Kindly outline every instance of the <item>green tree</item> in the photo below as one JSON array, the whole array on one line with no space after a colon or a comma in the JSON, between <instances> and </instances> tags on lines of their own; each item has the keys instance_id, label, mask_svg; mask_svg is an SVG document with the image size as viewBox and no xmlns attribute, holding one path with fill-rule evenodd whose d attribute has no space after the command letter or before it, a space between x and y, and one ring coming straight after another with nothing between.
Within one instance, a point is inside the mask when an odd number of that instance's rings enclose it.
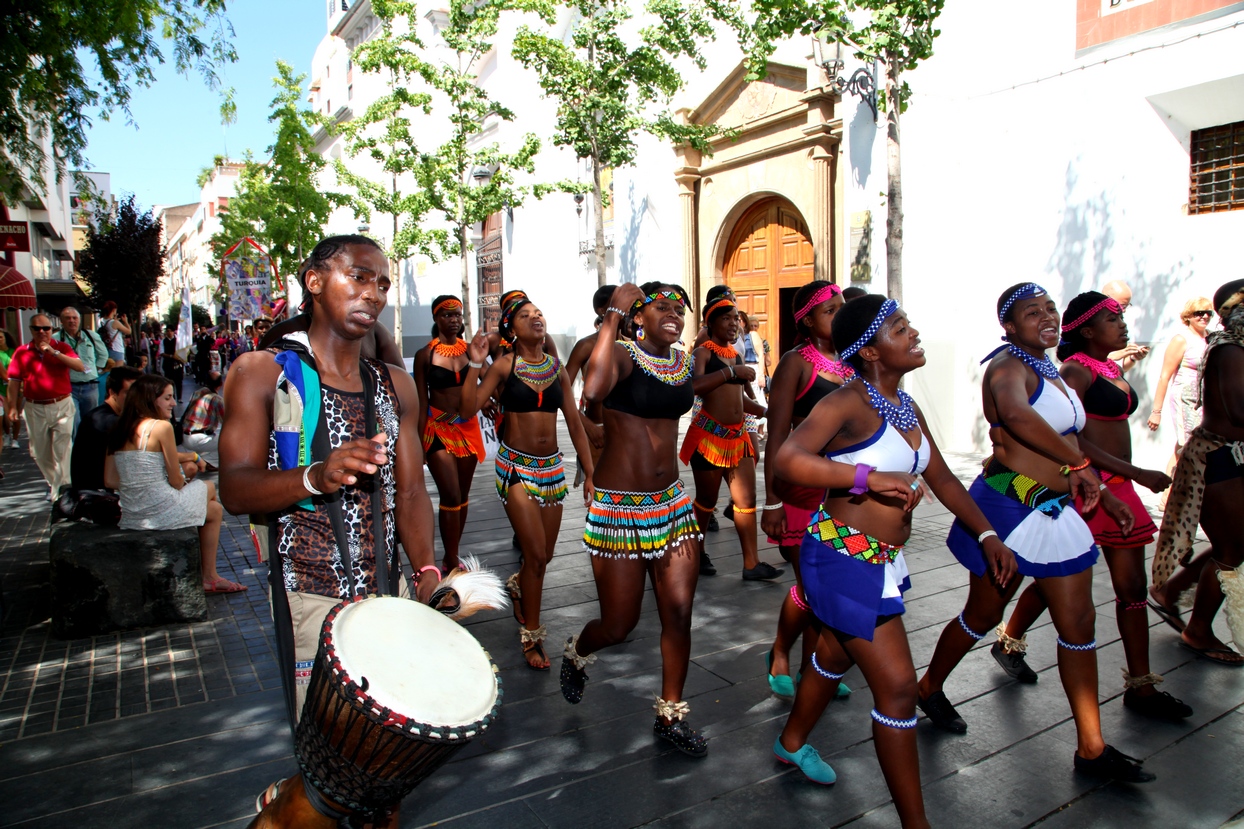
<instances>
[{"instance_id":1,"label":"green tree","mask_svg":"<svg viewBox=\"0 0 1244 829\"><path fill-rule=\"evenodd\" d=\"M4 4L4 32L0 54L0 194L11 203L18 199L25 185L41 191L46 185L44 169L52 168L59 182L68 166L85 167L86 131L94 114L107 120L113 112L121 112L129 121L132 87L146 88L154 81L156 65L166 62L158 38L171 40L173 61L180 74L196 69L210 88L220 89L219 66L237 60L231 41L234 32L225 15L226 0L26 0ZM222 119L232 121L234 109L231 90L223 95Z\"/></svg>"},{"instance_id":2,"label":"green tree","mask_svg":"<svg viewBox=\"0 0 1244 829\"><path fill-rule=\"evenodd\" d=\"M940 32L935 26L945 0L752 0L757 19L764 22L755 28L752 46L753 74L762 74L761 68L776 39L797 33L846 42L859 60L870 62L880 60L884 67L884 82L880 103L886 114L887 174L887 296L902 302L903 203L901 176L900 114L907 109L911 89L902 74L916 68L920 62L932 56L934 42Z\"/></svg>"},{"instance_id":3,"label":"green tree","mask_svg":"<svg viewBox=\"0 0 1244 829\"><path fill-rule=\"evenodd\" d=\"M165 250L161 244L162 224L150 210L144 213L137 207L135 197L131 195L119 204L115 216L106 209L97 209L94 223L87 226L86 246L78 255L78 272L90 289L90 304L99 310L109 300L116 302L120 312L136 321L155 298L159 284L165 273Z\"/></svg>"},{"instance_id":4,"label":"green tree","mask_svg":"<svg viewBox=\"0 0 1244 829\"><path fill-rule=\"evenodd\" d=\"M295 75L290 65L278 59L273 84L277 92L269 119L276 128L274 143L268 147L269 160L257 163L248 150L234 196L220 214L221 228L210 240L217 271L224 252L248 235L266 248L283 278L296 273L305 255L319 239L334 206L345 201L343 196L319 189L318 178L327 161L315 151L312 129L319 121L315 113L301 106L304 75Z\"/></svg>"},{"instance_id":5,"label":"green tree","mask_svg":"<svg viewBox=\"0 0 1244 829\"><path fill-rule=\"evenodd\" d=\"M710 140L716 133L713 127L678 123L667 109L660 109L685 84L676 60L689 57L701 70L706 64L700 47L715 37L718 22L724 22L737 31L745 31L737 3L715 0L648 0L645 10L653 22L630 36L631 0L552 0L537 7L546 23L542 30L523 25L514 40L514 58L537 73L537 80L547 96L557 102L557 121L553 138L555 144L572 148L578 157L588 159L591 165L598 285L606 284L605 242L601 172L605 167L623 167L634 163L639 133L648 133L676 143L688 143L705 154L711 154ZM577 19L567 41L550 29L559 12Z\"/></svg>"},{"instance_id":6,"label":"green tree","mask_svg":"<svg viewBox=\"0 0 1244 829\"><path fill-rule=\"evenodd\" d=\"M348 122L335 126L345 137L347 154L371 160L380 170L379 180L351 171L340 158L335 165L338 180L355 190L348 200L359 217L369 219L373 212L389 215L392 224L388 249L393 285L389 303L395 307L394 339L402 349L402 281L399 268L401 261L418 252L435 260L448 235L443 229L424 230L421 223L433 204L423 189L403 190L404 186L413 179L422 159L412 125L414 118L431 114L431 96L426 92L413 92L409 86L423 79L432 68L418 55L425 48L412 27L404 24L415 16L415 3L402 0L373 0L372 8L382 26L379 34L357 47L351 56L355 67L363 72L379 74L386 80L388 92L372 102L365 111Z\"/></svg>"},{"instance_id":7,"label":"green tree","mask_svg":"<svg viewBox=\"0 0 1244 829\"><path fill-rule=\"evenodd\" d=\"M539 138L528 132L516 152L504 153L496 142L481 147L477 141L490 119L513 122L515 113L495 100L477 82L478 63L491 51L500 13L508 7L505 3L470 0L450 0L446 24L439 34L455 56L455 62L426 67L422 74L425 81L445 97L449 128L448 138L438 149L420 154L416 177L425 192L432 208L440 213L453 230L452 234L434 236L443 257L459 256L464 323L470 331L472 306L469 273L469 229L495 212L521 204L528 190L515 186L514 172L534 173L534 159L540 148ZM487 176L476 177L476 171L488 172ZM537 196L550 188L538 187Z\"/></svg>"},{"instance_id":8,"label":"green tree","mask_svg":"<svg viewBox=\"0 0 1244 829\"><path fill-rule=\"evenodd\" d=\"M165 314L163 322L166 329L176 330L179 324L182 304L180 299L172 302ZM215 326L209 310L198 304L191 304L191 317L192 323L210 327Z\"/></svg>"}]
</instances>

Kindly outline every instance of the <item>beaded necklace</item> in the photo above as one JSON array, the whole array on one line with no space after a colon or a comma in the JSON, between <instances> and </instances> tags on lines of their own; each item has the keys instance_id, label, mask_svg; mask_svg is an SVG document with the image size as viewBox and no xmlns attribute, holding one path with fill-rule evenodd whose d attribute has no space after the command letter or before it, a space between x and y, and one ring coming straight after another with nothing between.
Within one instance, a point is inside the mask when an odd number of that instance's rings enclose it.
<instances>
[{"instance_id":1,"label":"beaded necklace","mask_svg":"<svg viewBox=\"0 0 1244 829\"><path fill-rule=\"evenodd\" d=\"M738 356L738 352L730 343L725 346L719 345L711 340L707 340L702 344L705 348L722 360L735 360Z\"/></svg>"},{"instance_id":2,"label":"beaded necklace","mask_svg":"<svg viewBox=\"0 0 1244 829\"><path fill-rule=\"evenodd\" d=\"M450 358L454 358L462 355L467 352L467 342L459 337L455 343L448 345L439 340L433 341L433 350L438 355Z\"/></svg>"},{"instance_id":3,"label":"beaded necklace","mask_svg":"<svg viewBox=\"0 0 1244 829\"><path fill-rule=\"evenodd\" d=\"M839 360L831 360L823 354L811 343L807 343L799 351L800 356L813 367L815 372L832 374L848 380L855 376L855 372L852 367Z\"/></svg>"},{"instance_id":4,"label":"beaded necklace","mask_svg":"<svg viewBox=\"0 0 1244 829\"><path fill-rule=\"evenodd\" d=\"M557 378L561 363L545 352L543 360L537 363L529 363L515 353L513 371L515 375L528 384L535 387L537 395L537 408L541 407L544 388L550 384Z\"/></svg>"},{"instance_id":5,"label":"beaded necklace","mask_svg":"<svg viewBox=\"0 0 1244 829\"><path fill-rule=\"evenodd\" d=\"M1094 373L1109 379L1118 379L1122 373L1120 367L1112 360L1101 361L1090 357L1081 351L1069 356L1064 362L1076 362L1084 366Z\"/></svg>"},{"instance_id":6,"label":"beaded necklace","mask_svg":"<svg viewBox=\"0 0 1244 829\"><path fill-rule=\"evenodd\" d=\"M649 353L632 341L618 341L628 352L635 363L645 374L667 385L678 386L686 382L691 375L692 362L685 351L671 347L669 356L662 358Z\"/></svg>"},{"instance_id":7,"label":"beaded necklace","mask_svg":"<svg viewBox=\"0 0 1244 829\"><path fill-rule=\"evenodd\" d=\"M1040 376L1053 380L1060 379L1059 373L1047 354L1042 354L1041 358L1035 357L1014 344L1008 343L1007 348L1008 352L1023 362L1035 371Z\"/></svg>"},{"instance_id":8,"label":"beaded necklace","mask_svg":"<svg viewBox=\"0 0 1244 829\"><path fill-rule=\"evenodd\" d=\"M549 354L545 353L543 360L537 363L530 363L515 353L514 360L514 374L526 382L534 386L540 386L547 385L555 379L560 368L559 362Z\"/></svg>"},{"instance_id":9,"label":"beaded necklace","mask_svg":"<svg viewBox=\"0 0 1244 829\"><path fill-rule=\"evenodd\" d=\"M447 345L438 339L432 342L432 349L435 354L452 359L465 354L467 350L467 342L460 338L453 344ZM455 383L461 383L461 369L454 368ZM441 304L446 304L447 300Z\"/></svg>"},{"instance_id":10,"label":"beaded necklace","mask_svg":"<svg viewBox=\"0 0 1244 829\"><path fill-rule=\"evenodd\" d=\"M900 432L907 432L919 427L919 423L914 407L914 400L903 389L898 389L897 393L900 403L896 405L892 403L870 383L859 374L854 379L859 379L865 385L871 404L885 423L895 426Z\"/></svg>"}]
</instances>

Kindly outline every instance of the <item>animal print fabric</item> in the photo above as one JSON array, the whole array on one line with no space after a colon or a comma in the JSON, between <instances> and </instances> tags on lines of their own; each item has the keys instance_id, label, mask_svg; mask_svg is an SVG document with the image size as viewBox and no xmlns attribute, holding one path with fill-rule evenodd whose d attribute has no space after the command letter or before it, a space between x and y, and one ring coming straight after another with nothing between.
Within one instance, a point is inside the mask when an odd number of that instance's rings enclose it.
<instances>
[{"instance_id":1,"label":"animal print fabric","mask_svg":"<svg viewBox=\"0 0 1244 829\"><path fill-rule=\"evenodd\" d=\"M1153 585L1158 589L1170 578L1177 566L1187 561L1193 554L1193 543L1198 526L1205 489L1206 455L1229 441L1198 426L1190 435L1180 456L1165 509L1151 571Z\"/></svg>"},{"instance_id":2,"label":"animal print fabric","mask_svg":"<svg viewBox=\"0 0 1244 829\"><path fill-rule=\"evenodd\" d=\"M286 590L345 598L347 592L344 565L338 550L327 508L317 497L314 512L294 507L279 514L279 548L282 558ZM349 563L355 584L368 594L379 593L375 571L375 532L371 507L371 494L378 478L382 493L385 537L391 568L397 566L394 517L395 485L393 466L389 461L374 475L361 477L356 485L342 488L342 509L349 550ZM365 437L365 410L363 392L342 392L323 385L322 402L332 450L355 438ZM378 427L387 433L391 458L399 437L400 407L387 369L381 362L366 360L365 365L373 374L376 389L375 410ZM270 443L269 469L278 469L273 439Z\"/></svg>"}]
</instances>

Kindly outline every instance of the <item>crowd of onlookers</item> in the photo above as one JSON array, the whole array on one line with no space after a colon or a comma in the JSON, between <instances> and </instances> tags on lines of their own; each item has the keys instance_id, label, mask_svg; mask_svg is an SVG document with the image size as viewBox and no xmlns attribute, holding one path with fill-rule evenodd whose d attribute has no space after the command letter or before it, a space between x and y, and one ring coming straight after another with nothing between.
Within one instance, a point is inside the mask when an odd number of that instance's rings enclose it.
<instances>
[{"instance_id":1,"label":"crowd of onlookers","mask_svg":"<svg viewBox=\"0 0 1244 829\"><path fill-rule=\"evenodd\" d=\"M225 594L246 589L218 575L215 564L222 513L214 485L201 477L216 470L218 438L224 415L223 379L235 357L253 349L272 321L262 319L238 332L222 332L209 326L195 325L190 349L178 349L176 330L163 328L157 321L133 326L111 301L103 306L96 326L84 326L82 312L69 306L54 319L43 312L30 317L28 342L20 345L12 334L0 330L0 419L3 423L1 450L17 448L22 435L48 487L47 499L53 503L53 520L76 518L136 531L198 527L202 558L204 589ZM196 389L180 407L188 373Z\"/></svg>"}]
</instances>

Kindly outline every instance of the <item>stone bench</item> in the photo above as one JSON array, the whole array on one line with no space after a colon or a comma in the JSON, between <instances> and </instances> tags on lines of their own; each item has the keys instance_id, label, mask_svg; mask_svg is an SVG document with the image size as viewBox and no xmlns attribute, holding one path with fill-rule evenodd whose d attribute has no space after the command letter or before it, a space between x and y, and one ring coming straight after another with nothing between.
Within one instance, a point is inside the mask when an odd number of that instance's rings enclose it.
<instances>
[{"instance_id":1,"label":"stone bench","mask_svg":"<svg viewBox=\"0 0 1244 829\"><path fill-rule=\"evenodd\" d=\"M208 606L202 584L200 552L196 528L159 531L121 530L75 520L53 524L50 534L50 573L53 634L60 638L79 638L122 629L204 620Z\"/></svg>"}]
</instances>

